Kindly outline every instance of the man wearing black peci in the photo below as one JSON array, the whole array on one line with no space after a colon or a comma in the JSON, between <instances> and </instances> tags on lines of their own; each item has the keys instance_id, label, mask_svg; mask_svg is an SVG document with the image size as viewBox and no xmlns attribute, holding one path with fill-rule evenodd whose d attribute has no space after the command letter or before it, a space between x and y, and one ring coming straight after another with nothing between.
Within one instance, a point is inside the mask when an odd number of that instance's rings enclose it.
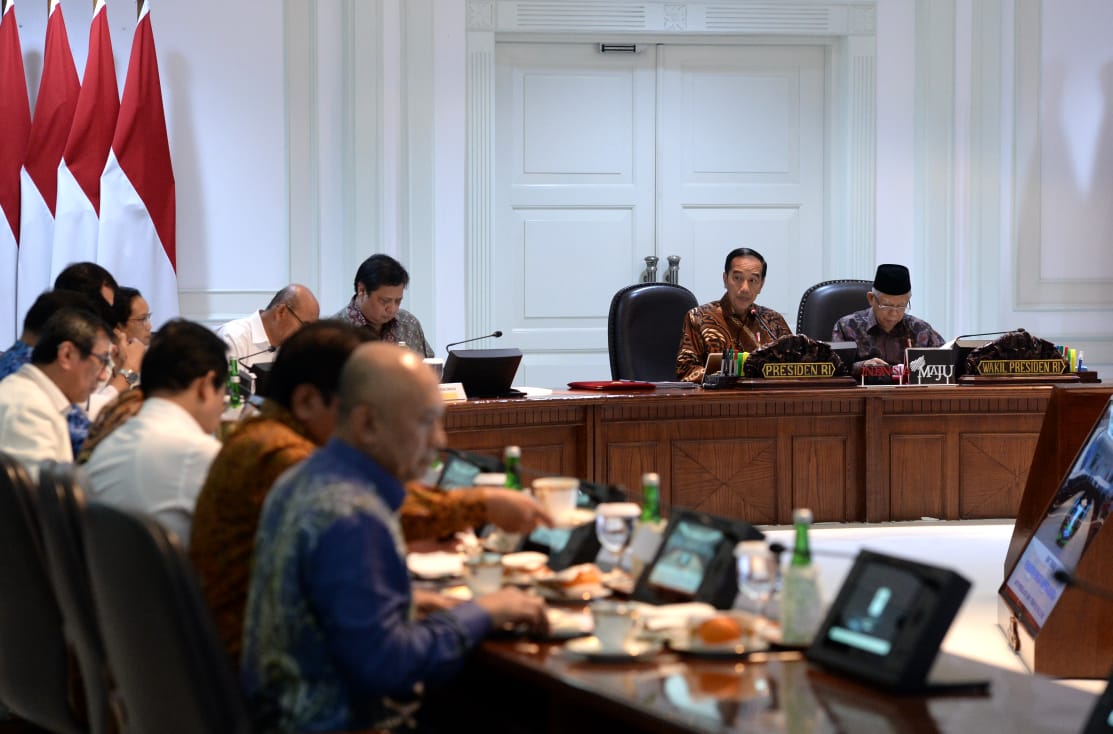
<instances>
[{"instance_id":1,"label":"man wearing black peci","mask_svg":"<svg viewBox=\"0 0 1113 734\"><path fill-rule=\"evenodd\" d=\"M680 380L702 383L708 354L730 350L749 352L792 333L783 316L773 310L755 303L763 287L768 269L767 263L760 253L749 248L737 248L727 255L724 267L723 281L726 291L719 301L704 304L689 311L684 320L681 343L677 359L677 375Z\"/></svg>"},{"instance_id":2,"label":"man wearing black peci","mask_svg":"<svg viewBox=\"0 0 1113 734\"><path fill-rule=\"evenodd\" d=\"M852 371L855 376L860 375L864 366L884 367L904 362L905 350L910 347L937 347L943 345L943 339L928 323L907 313L910 304L911 286L908 268L898 264L883 264L878 266L872 289L866 296L870 307L843 317L837 321L833 329L832 341L856 341L857 352Z\"/></svg>"}]
</instances>

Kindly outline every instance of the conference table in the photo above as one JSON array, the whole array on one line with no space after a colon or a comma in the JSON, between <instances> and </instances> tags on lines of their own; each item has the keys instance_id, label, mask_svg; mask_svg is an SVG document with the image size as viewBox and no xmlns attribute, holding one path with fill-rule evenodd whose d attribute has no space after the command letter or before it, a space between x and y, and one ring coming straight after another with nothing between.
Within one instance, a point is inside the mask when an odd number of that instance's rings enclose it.
<instances>
[{"instance_id":1,"label":"conference table","mask_svg":"<svg viewBox=\"0 0 1113 734\"><path fill-rule=\"evenodd\" d=\"M921 734L986 732L1078 734L1095 701L1095 696L1042 677L1006 670L944 653L939 660L950 672L990 682L987 693L962 695L893 695L829 673L807 663L798 652L759 653L746 660L705 660L664 652L636 663L591 662L569 654L558 643L494 640L483 643L454 682L429 693L424 715L444 726L444 731L471 729L505 732L536 732L701 734L713 732L787 732L792 734L917 732Z\"/></svg>"},{"instance_id":2,"label":"conference table","mask_svg":"<svg viewBox=\"0 0 1113 734\"><path fill-rule=\"evenodd\" d=\"M523 473L567 475L600 483L622 485L638 500L642 473L660 474L662 506L681 506L759 524L788 524L794 507L810 506L817 521L870 522L901 520L1015 517L1052 389L1072 388L1042 384L997 384L986 386L811 387L805 384L729 391L669 388L633 392L554 391L551 395L452 402L447 407L445 423L450 448L500 456L505 445L521 446Z\"/></svg>"}]
</instances>

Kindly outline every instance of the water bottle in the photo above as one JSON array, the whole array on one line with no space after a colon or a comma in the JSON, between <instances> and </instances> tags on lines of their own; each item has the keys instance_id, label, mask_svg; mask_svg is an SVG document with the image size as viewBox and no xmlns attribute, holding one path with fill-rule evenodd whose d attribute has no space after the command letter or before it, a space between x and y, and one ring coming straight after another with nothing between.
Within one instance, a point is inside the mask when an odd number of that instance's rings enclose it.
<instances>
[{"instance_id":1,"label":"water bottle","mask_svg":"<svg viewBox=\"0 0 1113 734\"><path fill-rule=\"evenodd\" d=\"M242 399L240 381L240 377L238 371L238 360L233 356L229 361L228 387L229 399L229 404L231 408L240 408L242 405Z\"/></svg>"},{"instance_id":2,"label":"water bottle","mask_svg":"<svg viewBox=\"0 0 1113 734\"><path fill-rule=\"evenodd\" d=\"M520 463L521 451L519 446L513 445L505 447L503 459L505 474L504 486L511 489L522 490L521 472Z\"/></svg>"},{"instance_id":3,"label":"water bottle","mask_svg":"<svg viewBox=\"0 0 1113 734\"><path fill-rule=\"evenodd\" d=\"M642 512L640 518L641 523L658 523L661 519L659 477L658 473L650 472L642 475Z\"/></svg>"},{"instance_id":4,"label":"water bottle","mask_svg":"<svg viewBox=\"0 0 1113 734\"><path fill-rule=\"evenodd\" d=\"M812 562L808 533L814 518L810 509L803 508L793 511L793 522L795 530L795 540L790 564L784 576L780 610L783 643L787 645L804 646L810 644L822 620L822 603L817 568Z\"/></svg>"}]
</instances>

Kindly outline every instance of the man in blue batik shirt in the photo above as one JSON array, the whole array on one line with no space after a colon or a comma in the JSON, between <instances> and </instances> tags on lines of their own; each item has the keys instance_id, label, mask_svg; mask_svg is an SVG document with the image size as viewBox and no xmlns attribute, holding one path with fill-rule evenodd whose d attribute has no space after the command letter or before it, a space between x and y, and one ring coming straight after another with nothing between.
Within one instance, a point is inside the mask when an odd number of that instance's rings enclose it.
<instances>
[{"instance_id":1,"label":"man in blue batik shirt","mask_svg":"<svg viewBox=\"0 0 1113 734\"><path fill-rule=\"evenodd\" d=\"M404 497L403 483L422 474L445 439L441 422L444 410L435 375L413 351L377 341L360 346L347 361L340 378L338 426L331 440L304 462L280 477L266 500L257 533L245 620L241 678L257 717L268 730L310 732L395 728L405 723L415 710L422 683L447 679L459 670L468 651L492 629L509 623L545 627L545 603L516 589L507 589L416 619L397 512Z\"/></svg>"}]
</instances>

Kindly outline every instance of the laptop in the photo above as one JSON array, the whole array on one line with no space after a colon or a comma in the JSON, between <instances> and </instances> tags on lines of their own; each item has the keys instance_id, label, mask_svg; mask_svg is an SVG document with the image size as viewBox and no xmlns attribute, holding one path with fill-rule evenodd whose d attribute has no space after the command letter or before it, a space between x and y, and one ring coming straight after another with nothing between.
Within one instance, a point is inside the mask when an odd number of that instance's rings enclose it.
<instances>
[{"instance_id":1,"label":"laptop","mask_svg":"<svg viewBox=\"0 0 1113 734\"><path fill-rule=\"evenodd\" d=\"M511 386L522 358L522 352L516 348L480 349L450 351L445 361L442 376L442 383L461 383L469 398L522 397L524 393L512 389Z\"/></svg>"}]
</instances>

